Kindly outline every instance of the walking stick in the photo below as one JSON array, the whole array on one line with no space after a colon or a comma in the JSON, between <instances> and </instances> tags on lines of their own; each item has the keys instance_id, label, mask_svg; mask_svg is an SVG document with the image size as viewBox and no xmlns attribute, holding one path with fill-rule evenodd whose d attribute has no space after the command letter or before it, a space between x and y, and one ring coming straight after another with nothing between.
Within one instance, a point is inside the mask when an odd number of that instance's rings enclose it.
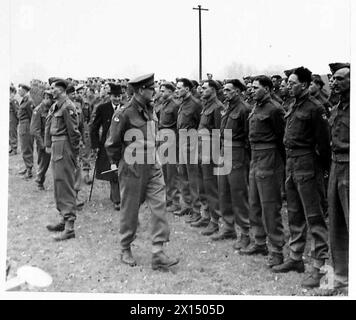
<instances>
[{"instance_id":1,"label":"walking stick","mask_svg":"<svg viewBox=\"0 0 356 320\"><path fill-rule=\"evenodd\" d=\"M95 160L95 164L93 173L93 177L90 191L89 200L88 200L90 203L92 194L94 182L96 174L97 166L97 161L99 150L98 151L96 154Z\"/></svg>"}]
</instances>

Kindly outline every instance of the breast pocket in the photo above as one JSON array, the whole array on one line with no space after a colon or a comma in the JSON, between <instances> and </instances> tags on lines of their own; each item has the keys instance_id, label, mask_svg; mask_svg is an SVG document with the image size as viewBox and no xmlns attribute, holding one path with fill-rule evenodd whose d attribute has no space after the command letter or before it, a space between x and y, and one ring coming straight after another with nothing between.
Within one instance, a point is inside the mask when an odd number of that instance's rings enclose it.
<instances>
[{"instance_id":1,"label":"breast pocket","mask_svg":"<svg viewBox=\"0 0 356 320\"><path fill-rule=\"evenodd\" d=\"M256 116L256 128L257 132L262 133L267 133L270 131L269 120L269 115L260 114Z\"/></svg>"},{"instance_id":2,"label":"breast pocket","mask_svg":"<svg viewBox=\"0 0 356 320\"><path fill-rule=\"evenodd\" d=\"M239 118L239 114L237 113L233 113L231 114L230 114L227 120L226 129L232 129L232 133L237 130L240 124Z\"/></svg>"},{"instance_id":3,"label":"breast pocket","mask_svg":"<svg viewBox=\"0 0 356 320\"><path fill-rule=\"evenodd\" d=\"M309 127L310 123L311 115L309 114L297 112L294 117L293 120L293 128L294 128L296 132L302 132L306 131Z\"/></svg>"},{"instance_id":4,"label":"breast pocket","mask_svg":"<svg viewBox=\"0 0 356 320\"><path fill-rule=\"evenodd\" d=\"M343 142L349 142L349 134L350 130L349 125L350 127L350 121L349 117L341 117L338 122L338 126L340 131L341 139L342 137Z\"/></svg>"}]
</instances>

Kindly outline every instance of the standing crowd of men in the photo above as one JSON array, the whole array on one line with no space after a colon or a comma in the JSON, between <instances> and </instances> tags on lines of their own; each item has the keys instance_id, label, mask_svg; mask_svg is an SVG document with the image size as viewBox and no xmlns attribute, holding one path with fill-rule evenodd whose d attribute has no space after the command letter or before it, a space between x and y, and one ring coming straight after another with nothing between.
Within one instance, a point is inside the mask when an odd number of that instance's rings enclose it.
<instances>
[{"instance_id":1,"label":"standing crowd of men","mask_svg":"<svg viewBox=\"0 0 356 320\"><path fill-rule=\"evenodd\" d=\"M74 224L76 213L84 204L79 195L82 181L88 184L94 183L89 174L94 157L95 178L110 181L110 197L115 210L120 210L121 261L131 266L137 265L130 248L137 232L139 207L145 200L152 214L152 268L165 270L178 263L178 259L168 257L163 250L164 243L170 240L167 214L171 213L179 217L186 216L185 222L194 228L201 228L202 236L210 236L212 241L235 240L233 247L242 255L268 255L267 264L272 272L279 273L294 271L301 273L305 271L303 257L309 231L311 238L311 255L313 263L311 270L302 281L302 286L308 288L320 287L321 269L329 258L329 245L335 278L334 287L340 291L348 288L349 220L349 183L350 63L331 63L329 79L330 92L325 91L323 78L302 67L285 71L285 77L264 75L219 81L212 78L199 82L185 78L177 78L175 82L155 81L153 73L131 80L89 79L85 82L71 79L50 78L48 84L43 83L43 100L36 107L30 93L34 85L19 84L18 94L21 98L20 105L15 98L17 88L10 86L10 155L17 154L17 131L19 136L25 168L19 172L28 180L32 178L34 140L37 147L37 166L36 182L39 189L44 190L45 177L51 160L52 165L56 205L60 215L60 222L46 226L49 231L61 232L54 237L58 241L75 238ZM281 211L284 199L286 201L289 233L289 254L284 258L285 233ZM157 153L163 145L174 153L173 161L162 163ZM227 149L231 160L230 170L223 170L221 161L205 161L216 157L227 160ZM200 132L196 138L181 139L182 132ZM133 150L135 158L144 161L131 163L128 159ZM164 142L158 140L159 135L167 138ZM220 132L217 145L214 134ZM132 131L140 133L133 140Z\"/></svg>"}]
</instances>

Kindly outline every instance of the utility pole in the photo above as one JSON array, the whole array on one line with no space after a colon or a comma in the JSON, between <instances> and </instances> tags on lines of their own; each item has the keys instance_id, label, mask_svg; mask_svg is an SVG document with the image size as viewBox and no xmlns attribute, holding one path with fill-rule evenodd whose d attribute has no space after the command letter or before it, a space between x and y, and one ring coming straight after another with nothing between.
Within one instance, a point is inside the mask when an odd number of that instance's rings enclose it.
<instances>
[{"instance_id":1,"label":"utility pole","mask_svg":"<svg viewBox=\"0 0 356 320\"><path fill-rule=\"evenodd\" d=\"M199 12L199 81L203 80L202 79L202 45L201 28L201 11L209 11L209 9L205 9L200 6L202 5L198 5L198 8L193 8L193 10L198 10Z\"/></svg>"}]
</instances>

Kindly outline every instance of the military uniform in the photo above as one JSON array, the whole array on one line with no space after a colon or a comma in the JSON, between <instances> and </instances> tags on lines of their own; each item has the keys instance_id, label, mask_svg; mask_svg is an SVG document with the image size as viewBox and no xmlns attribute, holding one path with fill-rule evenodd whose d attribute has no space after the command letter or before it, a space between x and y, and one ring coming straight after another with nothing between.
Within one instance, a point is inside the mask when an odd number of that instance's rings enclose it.
<instances>
[{"instance_id":1,"label":"military uniform","mask_svg":"<svg viewBox=\"0 0 356 320\"><path fill-rule=\"evenodd\" d=\"M215 164L213 162L213 155L215 151L215 154L219 152L218 150L213 150L214 146L214 141L212 141L212 129L220 129L221 119L221 112L224 108L224 105L219 101L217 97L212 97L207 101L203 100L203 106L199 126L199 164L201 168L202 178L202 182L204 193L207 203L207 208L205 212L206 216L201 219L205 218L213 223L217 224L219 219L219 213L218 215L219 205L218 192L217 177L214 173ZM209 144L210 150L210 154L205 154L203 148L206 142ZM210 163L205 163L203 158L207 156Z\"/></svg>"},{"instance_id":2,"label":"military uniform","mask_svg":"<svg viewBox=\"0 0 356 320\"><path fill-rule=\"evenodd\" d=\"M249 109L239 96L237 96L227 103L227 107L222 116L220 129L222 142L220 150L224 150L224 146L231 149L232 168L230 173L224 175L220 174L218 177L219 203L221 214L224 224L221 234L216 235L216 239L231 238L236 238L235 223L240 227L242 234L248 236L250 227L249 218L248 191L248 180L249 164L250 158L248 148L248 121ZM232 130L232 141L224 140L224 129L228 129Z\"/></svg>"},{"instance_id":3,"label":"military uniform","mask_svg":"<svg viewBox=\"0 0 356 320\"><path fill-rule=\"evenodd\" d=\"M50 106L47 105L43 102L42 102L34 109L31 121L30 130L31 134L34 138L36 142L37 150L37 157L38 155L37 162L38 166L37 173L36 182L39 188L43 189L43 185L50 162L51 158L51 155L45 151L45 145L44 141L46 120Z\"/></svg>"},{"instance_id":4,"label":"military uniform","mask_svg":"<svg viewBox=\"0 0 356 320\"><path fill-rule=\"evenodd\" d=\"M75 106L66 96L63 100L55 102L50 109L46 122L45 135L45 144L47 148L52 148L52 164L54 187L54 195L57 209L62 217L64 222L71 222L71 226L76 218L76 192L74 187L75 183L75 171L78 166L77 159L79 155L80 141L80 133L78 129L78 120Z\"/></svg>"},{"instance_id":5,"label":"military uniform","mask_svg":"<svg viewBox=\"0 0 356 320\"><path fill-rule=\"evenodd\" d=\"M329 231L331 252L333 263L335 278L334 286L339 287L348 286L349 240L349 159L350 137L350 96L341 96L340 102L332 109L329 121L331 127L332 161L329 179L328 193L329 213Z\"/></svg>"},{"instance_id":6,"label":"military uniform","mask_svg":"<svg viewBox=\"0 0 356 320\"><path fill-rule=\"evenodd\" d=\"M198 150L197 141L188 141L184 142L179 141L179 163L178 167L181 184L181 190L183 206L183 211L190 211L191 214L200 215L199 188L199 170L197 158ZM200 122L200 116L202 108L200 101L190 95L181 102L178 112L177 125L180 138L182 135L180 130L187 130L188 133L191 128L197 130ZM186 165L180 161L186 158Z\"/></svg>"},{"instance_id":7,"label":"military uniform","mask_svg":"<svg viewBox=\"0 0 356 320\"><path fill-rule=\"evenodd\" d=\"M164 101L163 101L159 108L158 116L159 120L158 125L158 129L160 130L160 134L165 134L165 132L169 134L175 133L176 136L174 137L176 154L175 163L167 163L162 165L164 176L165 181L167 188L167 204L179 209L180 201L179 182L177 166L178 150L179 150L178 145L179 142L177 138L177 121L179 105L175 103L172 97L171 97ZM165 146L169 148L166 142Z\"/></svg>"},{"instance_id":8,"label":"military uniform","mask_svg":"<svg viewBox=\"0 0 356 320\"><path fill-rule=\"evenodd\" d=\"M165 184L161 167L156 161L152 161L154 155L155 145L155 136L154 127L157 120L151 107L144 105L134 97L123 110L115 112L109 130L105 146L110 163L118 165L118 173L120 184L121 202L120 217L120 221L119 225L121 238L120 242L123 250L128 250L132 242L134 241L137 228L139 208L142 203L146 200L152 215L152 245L161 244L169 240L169 228L166 215L166 203ZM143 163L128 163L125 158L125 153L131 153L132 141L128 141L124 140L125 133L132 129L142 134L142 138L136 138L136 157L142 156Z\"/></svg>"},{"instance_id":9,"label":"military uniform","mask_svg":"<svg viewBox=\"0 0 356 320\"><path fill-rule=\"evenodd\" d=\"M283 109L275 104L268 93L262 100L258 102L249 116L249 138L251 149L251 158L249 180L249 199L250 213L249 218L256 246L265 248L267 237L269 242L271 258L276 255L283 258L284 237L281 213L282 201L280 189L283 182L284 160L284 150L283 139L285 122ZM246 252L254 254L253 249Z\"/></svg>"},{"instance_id":10,"label":"military uniform","mask_svg":"<svg viewBox=\"0 0 356 320\"><path fill-rule=\"evenodd\" d=\"M9 114L9 139L10 153L16 154L17 153L18 141L18 135L17 131L19 122L18 115L19 104L16 99L11 99L10 101Z\"/></svg>"},{"instance_id":11,"label":"military uniform","mask_svg":"<svg viewBox=\"0 0 356 320\"><path fill-rule=\"evenodd\" d=\"M20 139L21 149L23 160L25 164L27 172L27 177L32 177L33 157L33 144L34 142L33 137L30 133L30 124L32 116L33 108L33 103L28 93L23 98L21 102L18 110L19 128L19 133Z\"/></svg>"},{"instance_id":12,"label":"military uniform","mask_svg":"<svg viewBox=\"0 0 356 320\"><path fill-rule=\"evenodd\" d=\"M290 239L289 243L290 251L290 257L293 261L302 262L302 258L306 243L307 225L311 233L312 241L312 257L314 261L314 268L319 269L328 257L327 230L321 207L320 196L317 185L318 183L318 175L322 174L322 169L327 169L330 155L329 134L324 109L318 101L309 95L307 90L299 96L289 111L285 116L287 120L284 141L286 149L286 191L287 199L288 219L290 231ZM275 266L276 270L279 271L279 266Z\"/></svg>"}]
</instances>

